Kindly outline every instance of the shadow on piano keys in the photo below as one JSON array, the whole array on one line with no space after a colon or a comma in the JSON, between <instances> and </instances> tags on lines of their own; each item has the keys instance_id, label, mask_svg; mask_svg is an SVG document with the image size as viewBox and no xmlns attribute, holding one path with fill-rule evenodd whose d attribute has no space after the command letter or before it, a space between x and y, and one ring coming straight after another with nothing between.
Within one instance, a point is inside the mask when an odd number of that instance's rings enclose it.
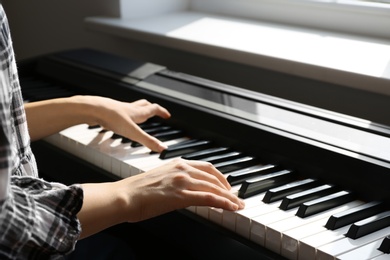
<instances>
[{"instance_id":1,"label":"shadow on piano keys","mask_svg":"<svg viewBox=\"0 0 390 260\"><path fill-rule=\"evenodd\" d=\"M26 102L81 93L104 95L117 98L126 93L136 99L145 97L166 106L173 114L172 121L151 120L140 127L166 142L168 149L160 154L153 154L145 147L97 126L78 125L65 130L33 145L42 174L48 173L57 168L53 163L60 158L69 162L64 165L65 183L114 180L142 173L177 157L209 161L225 174L232 187L232 192L245 199L246 208L235 213L207 207L192 207L161 217L162 223L170 222L164 232L171 233L175 228L172 219L180 219L194 236L193 241L206 240L201 247L210 247L210 243L215 243L214 252L192 253L194 259L215 259L216 255L226 254L227 259L235 259L240 256L246 259L266 258L309 259L389 259L390 212L388 207L389 193L385 183L390 179L389 161L379 153L371 156L350 156L350 150L302 135L293 128L285 129L283 133L273 125L258 127L250 114L245 121L240 116L248 112L246 100L234 99L237 89L221 90L221 85L217 84L211 89L209 81L196 81L205 85L194 102L204 99L206 105L210 105L208 111L193 104L183 104L183 98L173 101L172 97L153 92L155 86L174 82L173 90L184 90L186 84L194 78L168 71L161 67L153 67L152 73L142 73L141 79L134 76L126 81L128 85L123 88L123 81L115 77L108 77L105 69L99 76L100 64L88 62L99 57L104 64L108 56L110 61L125 64L123 60L109 55L82 50L78 50L32 62L21 68L21 83ZM359 131L378 139L388 141L389 133L385 127L382 132L377 129L362 129L359 125L351 127L349 120L332 118L325 122L333 126L335 121L352 132ZM287 102L282 112L286 115L307 117L307 112L298 109ZM158 218L139 224L151 232L161 228ZM281 104L271 100L259 100L272 110L272 115L278 115ZM97 84L96 89L80 89L73 86L79 79L80 83ZM313 122L325 116L314 111L309 117ZM117 85L118 90L106 90L102 85ZM196 250L189 239L187 247L189 251ZM219 108L226 103L232 102L239 107L228 106ZM199 227L199 223L204 226L194 231L192 225ZM255 115L262 122L265 115ZM171 237L177 243L181 243L180 238ZM46 176L57 181L59 176ZM180 230L181 238L187 232ZM78 65L86 71L80 72Z\"/></svg>"}]
</instances>

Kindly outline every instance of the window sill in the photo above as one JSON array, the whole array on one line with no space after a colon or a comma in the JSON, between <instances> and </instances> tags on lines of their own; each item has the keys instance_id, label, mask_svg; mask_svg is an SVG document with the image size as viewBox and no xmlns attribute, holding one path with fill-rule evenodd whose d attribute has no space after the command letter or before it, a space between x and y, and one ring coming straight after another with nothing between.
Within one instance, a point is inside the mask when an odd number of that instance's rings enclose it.
<instances>
[{"instance_id":1,"label":"window sill","mask_svg":"<svg viewBox=\"0 0 390 260\"><path fill-rule=\"evenodd\" d=\"M134 39L225 60L313 79L328 82L381 94L390 95L390 41L385 40L319 31L237 19L192 12L178 12L151 17L134 19L127 19L100 17L90 17L85 20L87 29L99 32L130 39Z\"/></svg>"}]
</instances>

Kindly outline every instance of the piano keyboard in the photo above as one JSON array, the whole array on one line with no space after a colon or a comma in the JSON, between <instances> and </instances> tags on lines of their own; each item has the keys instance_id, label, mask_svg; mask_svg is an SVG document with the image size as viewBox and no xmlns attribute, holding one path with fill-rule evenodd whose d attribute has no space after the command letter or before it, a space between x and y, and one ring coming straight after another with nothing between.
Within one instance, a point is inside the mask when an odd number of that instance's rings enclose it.
<instances>
[{"instance_id":1,"label":"piano keyboard","mask_svg":"<svg viewBox=\"0 0 390 260\"><path fill-rule=\"evenodd\" d=\"M169 148L161 154L154 153L139 144L96 126L76 125L49 137L44 141L114 175L118 179L140 174L179 157L212 162L226 177L232 187L232 192L244 199L246 206L243 210L232 212L210 207L190 207L185 210L236 234L243 238L288 259L390 259L390 214L388 204L387 181L389 156L386 152L390 131L377 131L376 125L372 125L369 132L362 126L346 128L346 138L349 133L363 134L360 138L366 142L360 144L357 154L353 143L342 136L329 145L326 139L320 140L324 124L320 124L312 131L315 135L308 137L307 126L317 125L304 116L311 113L306 110L295 112L294 106L281 109L285 104L276 103L272 106L274 99L252 102L253 97L246 99L236 94L235 89L225 92L227 87L201 80L196 82L197 89L191 88L189 94L195 94L195 104L202 96L204 103L214 105L199 117L207 116L208 121L206 132L219 132L221 125L234 129L239 125L241 133L249 134L250 138L241 135L239 141L252 146L253 135L261 133L262 142L260 152L263 156L271 150L276 159L270 162L229 146L219 146L226 140L231 141L234 137L229 133L216 140L199 139L163 121L156 120L140 125L144 130L164 141ZM170 87L162 91L183 90L191 86L186 85L192 78L169 80L178 76L173 72L167 71L155 77L146 70L142 72L143 77L128 77L127 66L138 69L140 64L126 61L103 54L82 50L58 55L44 60L38 67L38 74L43 74L44 81L31 75L30 66L26 68L28 76L21 79L22 89L26 102L85 93L104 95L115 98L127 95L131 85L141 81L137 89L132 89L131 96L135 98L139 96L156 99L156 95L148 92L157 86L152 84L165 84ZM361 190L345 190L338 185L347 180L353 184L349 186L367 189L384 200L369 200L360 198ZM62 87L57 81L77 85L68 74L75 73L81 85L93 85L91 89L80 88L74 91ZM340 122L328 113L331 119L323 122L331 122L332 131L350 125L349 119L343 118ZM320 162L335 163L335 165L320 165L320 174L306 171L318 168L316 163L309 162L310 166L306 168L306 159L327 158ZM179 106L179 114L186 120L191 106ZM156 102L164 102L163 106L170 105L171 99L160 98L160 91ZM339 183L326 183L324 174L332 177ZM122 73L131 84L119 82L116 77L122 78ZM289 165L297 165L297 169L287 167L274 161L282 161ZM251 126L257 121L265 120L259 128ZM208 98L211 94L222 102L212 102ZM296 121L306 121L304 127L296 127ZM214 122L220 115L230 122L222 121ZM355 159L356 155L363 157L364 164ZM256 116L249 107L262 112ZM314 114L313 119L323 118L322 114ZM227 112L237 112L232 120ZM283 151L275 153L275 147L283 147ZM109 73L111 69L120 76L114 77ZM52 83L47 83L46 77L53 78ZM250 115L247 126L244 116ZM195 113L204 112L198 106ZM112 83L117 89L106 87ZM179 104L189 96L184 96L183 100L175 101ZM293 127L283 132L282 127ZM335 173L328 172L336 166ZM152 74L161 69L154 68ZM204 82L207 87L200 89ZM341 172L352 168L351 172ZM378 196L378 191L386 194ZM97 76L100 71L104 76ZM295 157L294 152L301 154ZM347 147L340 145L345 142Z\"/></svg>"},{"instance_id":2,"label":"piano keyboard","mask_svg":"<svg viewBox=\"0 0 390 260\"><path fill-rule=\"evenodd\" d=\"M334 185L325 183L312 179L302 179L292 170L264 162L259 159L227 147L221 147L206 140L195 140L182 131L173 129L168 126L162 127L162 132L154 132L155 136L163 136L168 149L162 154L153 153L147 148L99 127L92 127L84 124L71 127L44 140L119 177L124 178L142 173L179 157L209 161L222 171L232 185L232 191L245 200L246 208L236 212L231 212L209 207L189 207L187 210L236 233L289 259L389 259L390 212L379 202L366 202L358 199L352 192L343 190ZM161 126L154 123L140 125L146 132Z\"/></svg>"}]
</instances>

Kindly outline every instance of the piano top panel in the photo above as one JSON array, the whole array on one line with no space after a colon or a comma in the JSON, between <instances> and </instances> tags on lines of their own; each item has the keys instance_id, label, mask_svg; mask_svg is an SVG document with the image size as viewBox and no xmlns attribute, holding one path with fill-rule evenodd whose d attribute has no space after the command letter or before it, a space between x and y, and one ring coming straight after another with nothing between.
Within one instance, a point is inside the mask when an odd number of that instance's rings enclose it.
<instances>
[{"instance_id":1,"label":"piano top panel","mask_svg":"<svg viewBox=\"0 0 390 260\"><path fill-rule=\"evenodd\" d=\"M323 110L321 115L313 110L312 115L286 104L283 108L278 104L265 100L264 96L260 96L255 93L238 95L229 90L229 86L225 86L223 90L218 88L197 84L193 82L184 81L180 79L169 77L172 73L166 72L163 74L152 75L145 80L135 84L142 88L200 106L249 121L259 124L259 128L315 145L335 151L339 150L354 157L365 157L374 159L376 163L388 166L390 165L390 154L387 149L390 147L390 130L384 126L380 127L370 128L370 122L357 119L348 118L348 122L342 115L326 114ZM186 77L181 74L181 78Z\"/></svg>"}]
</instances>

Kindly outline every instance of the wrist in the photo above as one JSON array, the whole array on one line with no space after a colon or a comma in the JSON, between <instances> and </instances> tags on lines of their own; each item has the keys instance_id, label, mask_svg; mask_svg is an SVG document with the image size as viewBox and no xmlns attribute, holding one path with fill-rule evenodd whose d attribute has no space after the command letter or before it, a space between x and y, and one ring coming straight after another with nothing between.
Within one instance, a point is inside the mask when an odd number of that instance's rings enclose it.
<instances>
[{"instance_id":1,"label":"wrist","mask_svg":"<svg viewBox=\"0 0 390 260\"><path fill-rule=\"evenodd\" d=\"M99 123L97 108L98 102L97 103L94 96L89 96L77 95L70 97L71 108L72 106L75 110L75 118L78 118L79 123L85 123L89 125L98 125Z\"/></svg>"},{"instance_id":2,"label":"wrist","mask_svg":"<svg viewBox=\"0 0 390 260\"><path fill-rule=\"evenodd\" d=\"M129 202L118 181L109 183L81 184L84 191L84 199L81 211L77 214L82 226L82 238L98 232L112 226L122 223L127 222L126 216L128 215L127 211Z\"/></svg>"}]
</instances>

